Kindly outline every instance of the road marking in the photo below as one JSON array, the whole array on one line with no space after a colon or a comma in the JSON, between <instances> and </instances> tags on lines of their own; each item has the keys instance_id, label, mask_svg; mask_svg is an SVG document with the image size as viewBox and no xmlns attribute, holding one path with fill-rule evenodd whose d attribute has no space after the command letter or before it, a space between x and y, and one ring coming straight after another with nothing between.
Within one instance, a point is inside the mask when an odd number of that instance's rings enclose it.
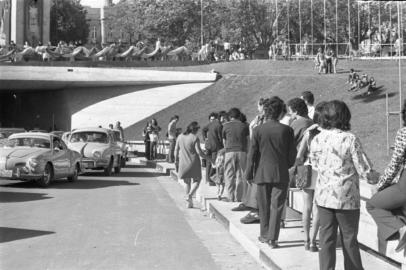
<instances>
[{"instance_id":1,"label":"road marking","mask_svg":"<svg viewBox=\"0 0 406 270\"><path fill-rule=\"evenodd\" d=\"M137 243L137 239L138 239L140 232L146 227L142 227L141 230L140 228L136 234L136 236L134 240L134 245L136 248Z\"/></svg>"}]
</instances>

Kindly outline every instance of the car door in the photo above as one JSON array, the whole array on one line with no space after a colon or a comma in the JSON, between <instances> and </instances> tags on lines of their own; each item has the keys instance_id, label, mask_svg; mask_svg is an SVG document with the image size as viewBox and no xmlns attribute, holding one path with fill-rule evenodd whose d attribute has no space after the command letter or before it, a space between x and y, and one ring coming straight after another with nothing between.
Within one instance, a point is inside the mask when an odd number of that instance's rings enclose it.
<instances>
[{"instance_id":1,"label":"car door","mask_svg":"<svg viewBox=\"0 0 406 270\"><path fill-rule=\"evenodd\" d=\"M70 160L67 148L65 144L57 137L53 137L53 147L52 149L53 153L52 157L53 155L54 172L55 178L59 178L67 176L69 173L70 164Z\"/></svg>"}]
</instances>

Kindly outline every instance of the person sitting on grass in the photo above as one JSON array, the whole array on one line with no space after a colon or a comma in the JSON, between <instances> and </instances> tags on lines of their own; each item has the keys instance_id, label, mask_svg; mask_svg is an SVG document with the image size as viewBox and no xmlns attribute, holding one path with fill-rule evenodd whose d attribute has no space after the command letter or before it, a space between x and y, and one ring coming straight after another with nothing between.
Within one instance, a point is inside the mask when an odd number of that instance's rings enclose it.
<instances>
[{"instance_id":1,"label":"person sitting on grass","mask_svg":"<svg viewBox=\"0 0 406 270\"><path fill-rule=\"evenodd\" d=\"M376 91L377 87L376 89L376 82L373 76L371 76L369 80L368 90L366 94L366 95L370 95L371 94L375 91Z\"/></svg>"},{"instance_id":2,"label":"person sitting on grass","mask_svg":"<svg viewBox=\"0 0 406 270\"><path fill-rule=\"evenodd\" d=\"M369 83L368 74L364 73L363 73L358 82L359 89L360 88L362 88L368 85Z\"/></svg>"},{"instance_id":3,"label":"person sitting on grass","mask_svg":"<svg viewBox=\"0 0 406 270\"><path fill-rule=\"evenodd\" d=\"M359 76L351 67L347 83L350 84L350 89L347 91L352 91L357 89L358 87Z\"/></svg>"}]
</instances>

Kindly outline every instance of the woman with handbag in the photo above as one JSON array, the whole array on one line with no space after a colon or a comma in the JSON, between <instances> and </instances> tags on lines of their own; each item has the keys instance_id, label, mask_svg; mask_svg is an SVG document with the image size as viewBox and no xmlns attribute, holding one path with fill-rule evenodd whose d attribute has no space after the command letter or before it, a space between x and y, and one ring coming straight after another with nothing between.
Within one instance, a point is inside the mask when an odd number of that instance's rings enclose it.
<instances>
[{"instance_id":1,"label":"woman with handbag","mask_svg":"<svg viewBox=\"0 0 406 270\"><path fill-rule=\"evenodd\" d=\"M378 227L378 237L385 241L399 239L399 243L395 249L398 253L406 247L406 174L404 170L404 167L406 163L406 127L402 127L397 133L395 141L395 148L390 162L383 175L381 176L377 185L378 192L367 202L366 207L368 211L374 219ZM405 126L406 122L406 101L405 99L402 111L403 126Z\"/></svg>"},{"instance_id":2,"label":"woman with handbag","mask_svg":"<svg viewBox=\"0 0 406 270\"><path fill-rule=\"evenodd\" d=\"M314 124L307 129L299 147L296 163L298 167L298 172L296 176L296 187L301 188L304 202L302 216L303 226L305 238L304 243L305 250L309 250L316 253L318 250L316 240L319 228L319 223L317 207L313 207L314 188L315 188L317 177L317 172L313 170L308 156L311 142L316 135L320 133L319 120L322 109L326 102L320 102L315 109L313 118ZM311 216L313 217L312 221L312 230L310 234L310 226Z\"/></svg>"}]
</instances>

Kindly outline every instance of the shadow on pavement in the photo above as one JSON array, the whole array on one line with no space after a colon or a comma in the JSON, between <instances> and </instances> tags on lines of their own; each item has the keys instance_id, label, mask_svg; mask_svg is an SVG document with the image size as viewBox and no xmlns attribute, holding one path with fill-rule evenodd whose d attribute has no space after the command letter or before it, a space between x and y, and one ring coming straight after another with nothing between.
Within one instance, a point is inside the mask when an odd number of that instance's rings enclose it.
<instances>
[{"instance_id":1,"label":"shadow on pavement","mask_svg":"<svg viewBox=\"0 0 406 270\"><path fill-rule=\"evenodd\" d=\"M93 189L110 187L117 186L132 186L141 185L138 183L134 183L126 181L118 180L110 180L88 179L80 179L75 182L71 183L72 182L56 181L51 184L51 186L47 189Z\"/></svg>"},{"instance_id":2,"label":"shadow on pavement","mask_svg":"<svg viewBox=\"0 0 406 270\"><path fill-rule=\"evenodd\" d=\"M133 178L138 177L145 178L152 177L156 177L161 175L161 173L157 172L143 172L145 171L139 172L140 171L132 172L125 171L117 174L113 174L109 177L131 177ZM87 172L81 175L87 177L98 177L105 178L108 176L105 176L103 172ZM80 180L80 175L79 177L79 182Z\"/></svg>"},{"instance_id":3,"label":"shadow on pavement","mask_svg":"<svg viewBox=\"0 0 406 270\"><path fill-rule=\"evenodd\" d=\"M22 202L40 200L53 198L54 197L47 196L45 196L49 194L43 193L36 193L16 192L0 192L0 202L3 203Z\"/></svg>"},{"instance_id":4,"label":"shadow on pavement","mask_svg":"<svg viewBox=\"0 0 406 270\"><path fill-rule=\"evenodd\" d=\"M80 179L75 182L69 182L63 179L59 180L55 180L51 183L49 187L45 188L48 190L53 189L90 189L103 188L115 186L124 186L139 185L139 183L133 183L128 181L118 180L111 180L105 179L107 180L91 179L82 179L78 178ZM2 187L17 188L32 188L43 189L34 181L30 181L28 182L21 182L10 184L5 185Z\"/></svg>"},{"instance_id":5,"label":"shadow on pavement","mask_svg":"<svg viewBox=\"0 0 406 270\"><path fill-rule=\"evenodd\" d=\"M50 234L52 234L56 232L48 231L33 230L27 229L22 229L6 227L0 227L0 243L9 242L17 240L35 237Z\"/></svg>"}]
</instances>

